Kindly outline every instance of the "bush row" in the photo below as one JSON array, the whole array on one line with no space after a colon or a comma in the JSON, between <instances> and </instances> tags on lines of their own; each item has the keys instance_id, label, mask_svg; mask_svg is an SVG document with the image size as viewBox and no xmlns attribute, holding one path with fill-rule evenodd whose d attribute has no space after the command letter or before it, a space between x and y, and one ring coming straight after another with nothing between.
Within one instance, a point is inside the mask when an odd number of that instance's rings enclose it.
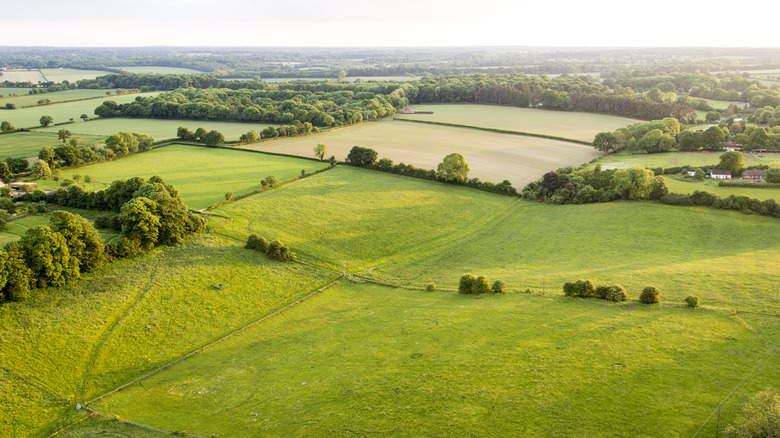
<instances>
[{"instance_id":1,"label":"bush row","mask_svg":"<svg viewBox=\"0 0 780 438\"><path fill-rule=\"evenodd\" d=\"M609 285L605 284L597 286L590 280L579 280L575 282L566 282L563 286L563 291L566 296L575 297L604 299L615 302L621 302L627 300L627 295L625 290L620 284Z\"/></svg>"},{"instance_id":2,"label":"bush row","mask_svg":"<svg viewBox=\"0 0 780 438\"><path fill-rule=\"evenodd\" d=\"M296 259L296 255L288 246L284 245L278 240L268 241L265 237L253 234L248 237L245 247L248 249L252 249L264 253L270 259L280 261L292 261Z\"/></svg>"},{"instance_id":3,"label":"bush row","mask_svg":"<svg viewBox=\"0 0 780 438\"><path fill-rule=\"evenodd\" d=\"M773 199L761 200L743 195L732 195L722 198L712 193L704 191L696 191L691 194L670 193L661 197L659 201L664 204L670 205L689 206L705 206L729 210L736 210L746 213L751 213L773 217L780 217L780 205Z\"/></svg>"},{"instance_id":4,"label":"bush row","mask_svg":"<svg viewBox=\"0 0 780 438\"><path fill-rule=\"evenodd\" d=\"M496 280L491 286L488 279L483 276L475 276L471 274L465 274L460 278L458 290L460 294L471 294L478 295L490 292L501 293L506 292L506 283L501 280Z\"/></svg>"}]
</instances>

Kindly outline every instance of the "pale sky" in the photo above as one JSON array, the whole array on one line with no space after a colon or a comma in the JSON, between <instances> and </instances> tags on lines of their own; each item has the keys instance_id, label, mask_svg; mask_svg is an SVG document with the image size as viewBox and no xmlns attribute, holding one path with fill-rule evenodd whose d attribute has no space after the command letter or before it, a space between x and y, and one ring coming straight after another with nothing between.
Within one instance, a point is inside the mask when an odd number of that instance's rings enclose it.
<instances>
[{"instance_id":1,"label":"pale sky","mask_svg":"<svg viewBox=\"0 0 780 438\"><path fill-rule=\"evenodd\" d=\"M645 2L592 0L493 0L459 1L431 0L401 1L343 0L330 1L314 0L122 0L0 0L0 46L338 46L342 47L373 46L641 46L780 47L780 2L759 0L748 2L657 0Z\"/></svg>"}]
</instances>

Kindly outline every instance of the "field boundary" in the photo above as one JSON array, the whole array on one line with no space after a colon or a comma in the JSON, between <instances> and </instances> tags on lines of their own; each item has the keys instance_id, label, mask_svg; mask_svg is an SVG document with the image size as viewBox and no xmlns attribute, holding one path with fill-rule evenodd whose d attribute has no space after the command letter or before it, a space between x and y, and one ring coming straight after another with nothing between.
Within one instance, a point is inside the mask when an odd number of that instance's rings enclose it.
<instances>
[{"instance_id":1,"label":"field boundary","mask_svg":"<svg viewBox=\"0 0 780 438\"><path fill-rule=\"evenodd\" d=\"M37 384L30 379L5 366L0 365L0 369L5 371L21 380L25 383L36 388L37 389L44 392L65 402L70 405L70 400L59 395L50 390L49 390L38 384Z\"/></svg>"},{"instance_id":2,"label":"field boundary","mask_svg":"<svg viewBox=\"0 0 780 438\"><path fill-rule=\"evenodd\" d=\"M250 328L275 316L315 296L336 285L343 279L342 275L326 285L293 302L242 327L210 343L196 349L166 364L112 390L106 393L84 403L86 406L118 392L168 368L201 352L217 344L245 331Z\"/></svg>"},{"instance_id":3,"label":"field boundary","mask_svg":"<svg viewBox=\"0 0 780 438\"><path fill-rule=\"evenodd\" d=\"M118 417L108 415L92 409L86 406L82 408L91 414L85 418L95 415L108 419L132 426L170 435L176 435L197 438L209 438L204 436L185 433L186 432L163 430L151 426L122 419Z\"/></svg>"},{"instance_id":4,"label":"field boundary","mask_svg":"<svg viewBox=\"0 0 780 438\"><path fill-rule=\"evenodd\" d=\"M583 145L592 147L591 143L585 141L561 137L543 134L533 133L495 128L480 127L476 126L441 122L418 120L393 118L392 121L398 121L414 123L435 125L442 126L477 130L497 133L541 138L545 139L561 141Z\"/></svg>"}]
</instances>

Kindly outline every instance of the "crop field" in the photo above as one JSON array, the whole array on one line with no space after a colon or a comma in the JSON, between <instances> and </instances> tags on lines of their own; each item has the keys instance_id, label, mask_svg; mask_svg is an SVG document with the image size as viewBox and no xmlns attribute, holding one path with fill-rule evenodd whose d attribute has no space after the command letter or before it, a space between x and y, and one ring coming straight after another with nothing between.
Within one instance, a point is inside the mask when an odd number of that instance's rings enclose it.
<instances>
[{"instance_id":1,"label":"crop field","mask_svg":"<svg viewBox=\"0 0 780 438\"><path fill-rule=\"evenodd\" d=\"M0 82L8 81L11 82L30 82L34 84L41 82L45 82L47 79L43 76L39 70L8 70L0 72Z\"/></svg>"},{"instance_id":2,"label":"crop field","mask_svg":"<svg viewBox=\"0 0 780 438\"><path fill-rule=\"evenodd\" d=\"M493 133L468 129L410 123L389 120L369 123L316 135L263 142L247 146L254 149L313 157L312 147L321 142L328 146L327 156L333 155L340 160L345 159L350 149L356 145L375 149L381 157L427 169L435 169L445 156L456 151L463 154L471 169L470 177L476 177L481 180L499 183L506 179L519 188L540 177L547 172L567 165L578 165L598 156L598 151L591 147L571 143L531 137Z\"/></svg>"},{"instance_id":3,"label":"crop field","mask_svg":"<svg viewBox=\"0 0 780 438\"><path fill-rule=\"evenodd\" d=\"M670 192L683 193L692 193L697 190L710 192L722 197L726 197L730 195L742 195L763 200L770 199L774 199L780 201L780 188L757 188L737 186L719 186L718 181L707 179L697 182L678 179L671 176L664 176Z\"/></svg>"},{"instance_id":4,"label":"crop field","mask_svg":"<svg viewBox=\"0 0 780 438\"><path fill-rule=\"evenodd\" d=\"M241 135L253 129L259 132L270 124L242 123L211 121L171 120L137 118L139 119L117 118L91 120L86 123L79 123L68 129L75 133L106 136L122 131L143 133L158 139L175 138L179 127L184 126L194 132L198 127L202 127L208 131L215 129L223 133L227 141L239 140ZM56 132L62 127L51 127L39 129L43 131Z\"/></svg>"},{"instance_id":5,"label":"crop field","mask_svg":"<svg viewBox=\"0 0 780 438\"><path fill-rule=\"evenodd\" d=\"M77 123L82 123L80 117L82 114L86 114L90 117L95 117L94 110L105 100L110 100L120 103L125 103L133 101L138 97L147 97L159 94L159 92L148 92L150 93L131 94L116 96L107 96L102 99L97 98L93 99L78 101L60 103L38 107L34 107L12 110L5 110L0 113L0 118L9 122L17 128L27 128L40 126L40 118L45 115L50 115L53 119L53 123L59 123L68 122L71 117ZM74 131L74 125L70 124L57 129L65 128Z\"/></svg>"},{"instance_id":6,"label":"crop field","mask_svg":"<svg viewBox=\"0 0 780 438\"><path fill-rule=\"evenodd\" d=\"M0 382L3 389L0 398L5 412L12 408L13 416L0 415L0 436L29 436L18 425L27 425L39 434L61 424L61 419L75 414L74 403L86 401L227 334L329 283L337 275L296 264L280 265L227 239L205 233L176 247L159 249L140 257L115 263L98 273L67 287L36 295L23 304L5 303L0 310L0 363L33 380L40 386L74 402L69 406L47 394L30 394L35 389L2 372ZM25 405L39 405L40 409L24 409Z\"/></svg>"},{"instance_id":7,"label":"crop field","mask_svg":"<svg viewBox=\"0 0 780 438\"><path fill-rule=\"evenodd\" d=\"M699 295L706 303L756 309L780 309L780 299L775 290L780 278L780 242L765 236L780 235L780 224L776 219L708 208L686 208L646 202L629 202L560 206L536 203L422 180L409 180L393 175L339 166L335 169L290 185L220 207L214 211L234 218L234 222L216 231L243 241L252 232L281 240L297 250L301 259L337 270L345 260L348 271L382 281L422 287L431 282L444 287L455 288L461 275L467 272L507 281L512 290L560 290L563 282L580 279L623 284L635 299L646 285L657 285L667 299L678 301L693 293Z\"/></svg>"},{"instance_id":8,"label":"crop field","mask_svg":"<svg viewBox=\"0 0 780 438\"><path fill-rule=\"evenodd\" d=\"M694 436L715 427L712 412L725 401L721 421L732 420L742 399L780 379L780 357L751 330L748 322L725 312L599 302L516 294L475 299L452 293L426 293L344 282L284 314L259 325L95 404L96 410L160 428L210 436L356 436Z\"/></svg>"},{"instance_id":9,"label":"crop field","mask_svg":"<svg viewBox=\"0 0 780 438\"><path fill-rule=\"evenodd\" d=\"M83 185L90 189L103 188L112 181L119 179L127 179L137 176L147 179L152 176L158 175L178 189L188 206L194 209L201 209L224 199L226 192L232 192L238 195L261 187L261 180L270 175L274 175L281 181L301 175L302 168L309 172L326 167L326 164L314 161L229 150L211 149L203 147L173 145L112 161L63 170L60 179L72 179L74 175L90 176L94 182ZM54 189L58 183L52 180L38 181L39 188Z\"/></svg>"},{"instance_id":10,"label":"crop field","mask_svg":"<svg viewBox=\"0 0 780 438\"><path fill-rule=\"evenodd\" d=\"M682 166L686 165L693 166L698 166L715 165L719 163L719 158L724 152L667 152L669 153L646 154L629 154L609 155L605 157L601 157L597 162L590 164L590 167L594 167L599 164L605 169L618 168L641 167L654 168L665 168ZM761 158L751 154L743 154L743 157L745 166L751 166L769 163L780 160L779 156L766 156Z\"/></svg>"},{"instance_id":11,"label":"crop field","mask_svg":"<svg viewBox=\"0 0 780 438\"><path fill-rule=\"evenodd\" d=\"M0 107L10 103L15 104L17 109L25 107L38 105L37 102L43 99L48 99L53 103L96 98L106 97L106 90L84 89L75 89L48 93L0 98ZM94 114L89 115L94 117Z\"/></svg>"},{"instance_id":12,"label":"crop field","mask_svg":"<svg viewBox=\"0 0 780 438\"><path fill-rule=\"evenodd\" d=\"M58 139L56 131L64 128L61 126L50 132L33 131L27 132L17 132L0 135L0 159L4 159L7 157L20 158L24 158L37 156L38 152L45 146L56 147L62 145L62 141ZM86 146L96 144L102 142L105 137L101 136L75 134L74 137L79 138L79 146ZM66 129L70 129L71 125L67 125Z\"/></svg>"},{"instance_id":13,"label":"crop field","mask_svg":"<svg viewBox=\"0 0 780 438\"><path fill-rule=\"evenodd\" d=\"M93 79L100 76L111 74L110 72L101 70L86 70L62 68L55 68L51 69L41 69L40 71L47 81L58 83L60 83L66 80L73 83L83 79Z\"/></svg>"},{"instance_id":14,"label":"crop field","mask_svg":"<svg viewBox=\"0 0 780 438\"><path fill-rule=\"evenodd\" d=\"M639 122L639 120L609 115L579 112L565 112L503 106L468 104L440 104L436 105L411 105L412 109L420 111L434 111L434 114L396 115L398 119L403 119L440 122L533 133L591 142L597 133L604 131L611 131Z\"/></svg>"},{"instance_id":15,"label":"crop field","mask_svg":"<svg viewBox=\"0 0 780 438\"><path fill-rule=\"evenodd\" d=\"M177 67L157 66L124 66L120 67L116 67L127 73L131 73L142 74L146 73L151 74L199 74L204 72L194 69Z\"/></svg>"}]
</instances>

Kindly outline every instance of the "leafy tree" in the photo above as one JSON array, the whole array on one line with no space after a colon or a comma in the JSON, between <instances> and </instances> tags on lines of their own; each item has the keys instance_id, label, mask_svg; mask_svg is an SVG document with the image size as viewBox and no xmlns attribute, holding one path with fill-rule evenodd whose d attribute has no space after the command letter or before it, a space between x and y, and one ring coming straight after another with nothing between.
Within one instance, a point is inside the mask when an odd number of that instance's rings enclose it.
<instances>
[{"instance_id":1,"label":"leafy tree","mask_svg":"<svg viewBox=\"0 0 780 438\"><path fill-rule=\"evenodd\" d=\"M724 133L722 129L716 126L712 126L703 131L702 137L703 147L708 150L715 150L722 149L722 145L726 138L726 134Z\"/></svg>"},{"instance_id":2,"label":"leafy tree","mask_svg":"<svg viewBox=\"0 0 780 438\"><path fill-rule=\"evenodd\" d=\"M0 125L0 129L3 133L7 133L12 132L16 129L11 125L11 123L7 121L3 121Z\"/></svg>"},{"instance_id":3,"label":"leafy tree","mask_svg":"<svg viewBox=\"0 0 780 438\"><path fill-rule=\"evenodd\" d=\"M122 231L128 235L130 240L137 242L140 249L145 250L152 249L158 240L160 231L160 218L153 213L156 207L154 201L148 199L143 197L139 197L131 200L122 205L119 220L122 225Z\"/></svg>"},{"instance_id":4,"label":"leafy tree","mask_svg":"<svg viewBox=\"0 0 780 438\"><path fill-rule=\"evenodd\" d=\"M720 112L714 111L710 111L706 113L705 117L705 121L708 123L713 123L719 120L721 116Z\"/></svg>"},{"instance_id":5,"label":"leafy tree","mask_svg":"<svg viewBox=\"0 0 780 438\"><path fill-rule=\"evenodd\" d=\"M651 304L658 303L660 299L660 293L659 289L653 286L646 286L643 290L640 296L640 301L645 304Z\"/></svg>"},{"instance_id":6,"label":"leafy tree","mask_svg":"<svg viewBox=\"0 0 780 438\"><path fill-rule=\"evenodd\" d=\"M444 158L437 168L438 174L446 180L449 181L463 182L467 180L470 168L462 154L458 153L451 153Z\"/></svg>"},{"instance_id":7,"label":"leafy tree","mask_svg":"<svg viewBox=\"0 0 780 438\"><path fill-rule=\"evenodd\" d=\"M105 140L106 147L118 155L125 155L129 153L137 152L138 148L138 140L134 135L126 131L122 131L114 134Z\"/></svg>"},{"instance_id":8,"label":"leafy tree","mask_svg":"<svg viewBox=\"0 0 780 438\"><path fill-rule=\"evenodd\" d=\"M38 153L38 159L43 161L47 163L51 167L55 162L56 156L55 151L52 147L48 146L44 146Z\"/></svg>"},{"instance_id":9,"label":"leafy tree","mask_svg":"<svg viewBox=\"0 0 780 438\"><path fill-rule=\"evenodd\" d=\"M610 287L605 297L606 300L616 302L621 302L627 300L627 295L624 288L621 285L617 284Z\"/></svg>"},{"instance_id":10,"label":"leafy tree","mask_svg":"<svg viewBox=\"0 0 780 438\"><path fill-rule=\"evenodd\" d=\"M472 288L472 294L479 295L489 292L491 290L490 287L489 281L486 277L482 276L478 276L474 281Z\"/></svg>"},{"instance_id":11,"label":"leafy tree","mask_svg":"<svg viewBox=\"0 0 780 438\"><path fill-rule=\"evenodd\" d=\"M277 186L279 183L279 181L275 176L271 175L260 181L263 187L268 187L272 188Z\"/></svg>"},{"instance_id":12,"label":"leafy tree","mask_svg":"<svg viewBox=\"0 0 780 438\"><path fill-rule=\"evenodd\" d=\"M212 130L207 133L205 137L205 142L207 146L219 146L223 144L225 139L223 134L216 130Z\"/></svg>"},{"instance_id":13,"label":"leafy tree","mask_svg":"<svg viewBox=\"0 0 780 438\"><path fill-rule=\"evenodd\" d=\"M207 132L204 128L200 127L198 128L197 128L194 134L195 139L201 142L205 142L206 140Z\"/></svg>"},{"instance_id":14,"label":"leafy tree","mask_svg":"<svg viewBox=\"0 0 780 438\"><path fill-rule=\"evenodd\" d=\"M624 199L635 200L648 199L653 189L654 173L646 168L634 167L627 169L619 169L615 171L613 178L613 183L615 187L615 192L619 194Z\"/></svg>"},{"instance_id":15,"label":"leafy tree","mask_svg":"<svg viewBox=\"0 0 780 438\"><path fill-rule=\"evenodd\" d=\"M462 294L471 294L473 290L474 283L476 282L476 277L470 274L465 274L460 278L458 290Z\"/></svg>"},{"instance_id":16,"label":"leafy tree","mask_svg":"<svg viewBox=\"0 0 780 438\"><path fill-rule=\"evenodd\" d=\"M65 144L69 138L73 135L69 130L65 129L60 129L58 132L58 139L62 140L63 144Z\"/></svg>"},{"instance_id":17,"label":"leafy tree","mask_svg":"<svg viewBox=\"0 0 780 438\"><path fill-rule=\"evenodd\" d=\"M780 426L780 393L774 389L769 389L759 393L748 401L742 410L742 414L737 417L732 425L728 425L724 432L724 436L728 438L770 438L779 436Z\"/></svg>"},{"instance_id":18,"label":"leafy tree","mask_svg":"<svg viewBox=\"0 0 780 438\"><path fill-rule=\"evenodd\" d=\"M744 169L744 159L743 154L739 151L728 151L719 156L721 162L714 168L724 170L730 170L734 176L740 175Z\"/></svg>"},{"instance_id":19,"label":"leafy tree","mask_svg":"<svg viewBox=\"0 0 780 438\"><path fill-rule=\"evenodd\" d=\"M41 126L46 127L50 125L53 121L53 119L51 116L45 115L41 117L39 121Z\"/></svg>"},{"instance_id":20,"label":"leafy tree","mask_svg":"<svg viewBox=\"0 0 780 438\"><path fill-rule=\"evenodd\" d=\"M35 286L36 280L35 275L31 269L27 266L24 249L20 242L14 242L9 244L5 247L5 251L0 251L0 290L4 298L11 301L22 301L29 297L30 290Z\"/></svg>"},{"instance_id":21,"label":"leafy tree","mask_svg":"<svg viewBox=\"0 0 780 438\"><path fill-rule=\"evenodd\" d=\"M704 143L703 133L696 131L685 130L679 135L677 142L677 146L680 151L697 151L703 147Z\"/></svg>"},{"instance_id":22,"label":"leafy tree","mask_svg":"<svg viewBox=\"0 0 780 438\"><path fill-rule=\"evenodd\" d=\"M28 170L29 164L28 160L24 158L12 158L10 157L6 159L7 165L12 173L20 173L24 172Z\"/></svg>"},{"instance_id":23,"label":"leafy tree","mask_svg":"<svg viewBox=\"0 0 780 438\"><path fill-rule=\"evenodd\" d=\"M6 103L5 108L11 110L16 108L15 104L13 103Z\"/></svg>"},{"instance_id":24,"label":"leafy tree","mask_svg":"<svg viewBox=\"0 0 780 438\"><path fill-rule=\"evenodd\" d=\"M593 141L593 145L597 150L602 151L605 156L616 147L617 139L613 133L609 132L599 132L595 137Z\"/></svg>"},{"instance_id":25,"label":"leafy tree","mask_svg":"<svg viewBox=\"0 0 780 438\"><path fill-rule=\"evenodd\" d=\"M79 261L71 256L67 243L63 235L54 231L48 226L41 225L28 230L20 240L25 256L26 263L36 276L38 287L44 287L48 285L61 286L69 281L79 277Z\"/></svg>"},{"instance_id":26,"label":"leafy tree","mask_svg":"<svg viewBox=\"0 0 780 438\"><path fill-rule=\"evenodd\" d=\"M90 117L85 113L80 116L80 118L84 121L88 121L86 120Z\"/></svg>"},{"instance_id":27,"label":"leafy tree","mask_svg":"<svg viewBox=\"0 0 780 438\"><path fill-rule=\"evenodd\" d=\"M107 100L102 102L100 106L94 109L94 114L102 118L106 118L115 117L122 114L119 105L115 101Z\"/></svg>"},{"instance_id":28,"label":"leafy tree","mask_svg":"<svg viewBox=\"0 0 780 438\"><path fill-rule=\"evenodd\" d=\"M137 144L137 149L143 151L147 150L153 146L154 142L154 138L148 135L135 132L131 133L135 137Z\"/></svg>"},{"instance_id":29,"label":"leafy tree","mask_svg":"<svg viewBox=\"0 0 780 438\"><path fill-rule=\"evenodd\" d=\"M506 284L507 283L502 280L496 280L493 284L491 288L493 292L500 293L502 293L506 291Z\"/></svg>"},{"instance_id":30,"label":"leafy tree","mask_svg":"<svg viewBox=\"0 0 780 438\"><path fill-rule=\"evenodd\" d=\"M346 159L351 163L358 166L362 166L369 165L375 163L378 157L378 153L374 150L370 148L366 148L359 146L354 146L350 151Z\"/></svg>"},{"instance_id":31,"label":"leafy tree","mask_svg":"<svg viewBox=\"0 0 780 438\"><path fill-rule=\"evenodd\" d=\"M8 181L9 183L12 178L12 173L8 163L4 162L0 162L0 180L7 183Z\"/></svg>"},{"instance_id":32,"label":"leafy tree","mask_svg":"<svg viewBox=\"0 0 780 438\"><path fill-rule=\"evenodd\" d=\"M266 256L272 260L283 261L290 261L295 259L295 255L288 246L284 245L278 240L274 240L268 244L266 252Z\"/></svg>"},{"instance_id":33,"label":"leafy tree","mask_svg":"<svg viewBox=\"0 0 780 438\"><path fill-rule=\"evenodd\" d=\"M187 128L185 127L179 127L177 130L177 138L187 141L194 141L196 138L194 133Z\"/></svg>"},{"instance_id":34,"label":"leafy tree","mask_svg":"<svg viewBox=\"0 0 780 438\"><path fill-rule=\"evenodd\" d=\"M766 177L766 181L772 183L780 183L780 168L769 168L771 169L767 169ZM0 179L2 178L0 175Z\"/></svg>"},{"instance_id":35,"label":"leafy tree","mask_svg":"<svg viewBox=\"0 0 780 438\"><path fill-rule=\"evenodd\" d=\"M685 298L684 301L688 307L698 307L700 302L700 300L698 296L690 295Z\"/></svg>"},{"instance_id":36,"label":"leafy tree","mask_svg":"<svg viewBox=\"0 0 780 438\"><path fill-rule=\"evenodd\" d=\"M323 160L325 155L327 152L327 145L320 143L313 148L314 155L321 161Z\"/></svg>"},{"instance_id":37,"label":"leafy tree","mask_svg":"<svg viewBox=\"0 0 780 438\"><path fill-rule=\"evenodd\" d=\"M93 272L105 264L106 260L104 252L104 245L103 241L91 223L83 217L64 211L57 211L52 214L50 221L50 225L52 230L61 234L65 239L66 244L72 257L78 260L81 273L87 273Z\"/></svg>"},{"instance_id":38,"label":"leafy tree","mask_svg":"<svg viewBox=\"0 0 780 438\"><path fill-rule=\"evenodd\" d=\"M52 172L47 162L39 159L34 162L32 169L32 173L31 176L35 179L47 179L52 176Z\"/></svg>"}]
</instances>

